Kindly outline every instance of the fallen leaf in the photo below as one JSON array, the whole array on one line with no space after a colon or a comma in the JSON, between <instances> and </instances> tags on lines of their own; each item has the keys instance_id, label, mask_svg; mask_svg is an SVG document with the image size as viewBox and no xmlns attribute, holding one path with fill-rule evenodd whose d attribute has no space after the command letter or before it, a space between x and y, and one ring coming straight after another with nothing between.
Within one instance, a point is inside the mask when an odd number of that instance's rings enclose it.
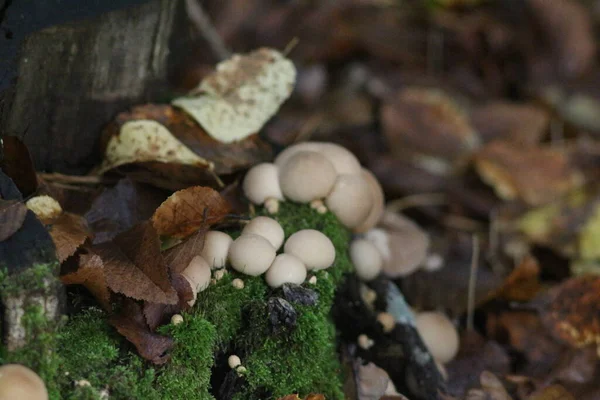
<instances>
[{"instance_id":1,"label":"fallen leaf","mask_svg":"<svg viewBox=\"0 0 600 400\"><path fill-rule=\"evenodd\" d=\"M0 169L11 178L23 196L28 197L36 191L38 186L38 181L33 162L27 146L16 136L9 136L3 135L0 144Z\"/></svg>"},{"instance_id":2,"label":"fallen leaf","mask_svg":"<svg viewBox=\"0 0 600 400\"><path fill-rule=\"evenodd\" d=\"M208 225L203 229L201 229L187 238L181 243L164 251L163 256L169 271L176 273L181 273L189 264L194 257L201 255L204 245L205 234L208 230Z\"/></svg>"},{"instance_id":3,"label":"fallen leaf","mask_svg":"<svg viewBox=\"0 0 600 400\"><path fill-rule=\"evenodd\" d=\"M192 116L214 139L226 143L238 141L258 132L269 119L276 113L280 106L289 96L293 89L296 76L294 65L280 53L272 49L262 48L245 55L234 55L229 59L218 64L214 73L206 77L194 91L196 95L174 99L172 103Z\"/></svg>"},{"instance_id":4,"label":"fallen leaf","mask_svg":"<svg viewBox=\"0 0 600 400\"><path fill-rule=\"evenodd\" d=\"M188 280L179 273L173 273L171 276L171 282L179 297L179 301L177 305L146 302L143 303L143 311L145 319L151 331L154 331L157 327L169 322L170 318L174 314L190 308L188 302L194 299L194 293Z\"/></svg>"},{"instance_id":5,"label":"fallen leaf","mask_svg":"<svg viewBox=\"0 0 600 400\"><path fill-rule=\"evenodd\" d=\"M90 252L89 248L83 248L78 260L73 262L73 266L63 264L63 270L60 279L64 285L70 285L77 284L85 286L94 297L105 311L111 311L111 294L106 282L103 262L99 255Z\"/></svg>"},{"instance_id":6,"label":"fallen leaf","mask_svg":"<svg viewBox=\"0 0 600 400\"><path fill-rule=\"evenodd\" d=\"M532 300L538 293L541 288L539 280L540 268L536 259L531 256L526 256L516 267L505 280L501 287L493 292L489 298L494 298L498 297L510 301L526 302Z\"/></svg>"},{"instance_id":7,"label":"fallen leaf","mask_svg":"<svg viewBox=\"0 0 600 400\"><path fill-rule=\"evenodd\" d=\"M126 299L118 315L113 316L108 320L117 330L120 334L126 337L128 341L134 344L140 355L153 363L158 365L166 363L170 358L169 350L173 347L174 343L173 339L151 332L145 321L141 306L136 302L130 299Z\"/></svg>"},{"instance_id":8,"label":"fallen leaf","mask_svg":"<svg viewBox=\"0 0 600 400\"><path fill-rule=\"evenodd\" d=\"M527 400L575 400L575 397L566 390L563 386L555 384L547 387L531 395Z\"/></svg>"},{"instance_id":9,"label":"fallen leaf","mask_svg":"<svg viewBox=\"0 0 600 400\"><path fill-rule=\"evenodd\" d=\"M508 393L504 387L502 383L495 375L488 371L483 371L480 376L480 384L486 396L480 398L483 400L488 400L486 399L495 400L512 400L512 397ZM472 399L468 394L467 399ZM479 397L473 397L474 399Z\"/></svg>"},{"instance_id":10,"label":"fallen leaf","mask_svg":"<svg viewBox=\"0 0 600 400\"><path fill-rule=\"evenodd\" d=\"M0 242L1 242L7 239L20 229L24 222L28 210L23 203L17 200L6 200L0 199Z\"/></svg>"},{"instance_id":11,"label":"fallen leaf","mask_svg":"<svg viewBox=\"0 0 600 400\"><path fill-rule=\"evenodd\" d=\"M55 245L58 261L61 263L76 252L80 246L82 246L86 240L92 237L91 233L88 228L86 220L82 217L71 213L63 212L49 227L49 232Z\"/></svg>"},{"instance_id":12,"label":"fallen leaf","mask_svg":"<svg viewBox=\"0 0 600 400\"><path fill-rule=\"evenodd\" d=\"M567 154L549 147L524 148L518 145L504 141L495 141L482 148L475 156L475 166L482 179L494 188L498 196L506 200L513 200L520 199L530 205L538 205L545 204L557 199L568 191L578 186L582 182L578 171L571 167Z\"/></svg>"},{"instance_id":13,"label":"fallen leaf","mask_svg":"<svg viewBox=\"0 0 600 400\"><path fill-rule=\"evenodd\" d=\"M216 223L223 219L230 211L230 207L226 200L216 191L210 188L197 186L189 188L176 192L161 204L152 217L152 223L158 234L162 236L168 236L182 238L190 235L196 231L202 228Z\"/></svg>"}]
</instances>

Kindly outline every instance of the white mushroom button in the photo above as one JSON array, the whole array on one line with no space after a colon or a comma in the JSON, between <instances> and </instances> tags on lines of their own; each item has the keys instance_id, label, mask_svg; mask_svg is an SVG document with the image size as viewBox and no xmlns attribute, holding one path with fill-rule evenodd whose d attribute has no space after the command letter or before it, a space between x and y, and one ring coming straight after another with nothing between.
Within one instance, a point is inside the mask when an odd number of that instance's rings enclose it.
<instances>
[{"instance_id":1,"label":"white mushroom button","mask_svg":"<svg viewBox=\"0 0 600 400\"><path fill-rule=\"evenodd\" d=\"M277 251L283 243L285 237L283 228L281 226L277 221L271 218L263 216L259 216L251 220L244 228L241 235L251 234L255 234L263 237L268 240Z\"/></svg>"},{"instance_id":2,"label":"white mushroom button","mask_svg":"<svg viewBox=\"0 0 600 400\"><path fill-rule=\"evenodd\" d=\"M288 162L288 160L299 152L306 151L315 152L319 152L320 148L320 142L301 142L296 144L289 146L280 153L277 156L274 161L275 165L280 168Z\"/></svg>"},{"instance_id":3,"label":"white mushroom button","mask_svg":"<svg viewBox=\"0 0 600 400\"><path fill-rule=\"evenodd\" d=\"M365 334L358 335L357 342L359 346L360 347L365 350L369 350L374 345L374 341Z\"/></svg>"},{"instance_id":4,"label":"white mushroom button","mask_svg":"<svg viewBox=\"0 0 600 400\"><path fill-rule=\"evenodd\" d=\"M236 355L232 355L228 357L228 364L231 369L235 369L241 365L241 359Z\"/></svg>"},{"instance_id":5,"label":"white mushroom button","mask_svg":"<svg viewBox=\"0 0 600 400\"><path fill-rule=\"evenodd\" d=\"M365 239L355 239L350 246L350 257L354 266L355 272L359 279L366 281L372 280L378 276L381 271L383 263L383 257L373 243Z\"/></svg>"},{"instance_id":6,"label":"white mushroom button","mask_svg":"<svg viewBox=\"0 0 600 400\"><path fill-rule=\"evenodd\" d=\"M371 210L373 200L370 187L366 180L360 175L351 175L347 174L338 176L331 191L325 199L325 203L327 207L340 221L344 225L349 228L354 228L360 225L367 217Z\"/></svg>"},{"instance_id":7,"label":"white mushroom button","mask_svg":"<svg viewBox=\"0 0 600 400\"><path fill-rule=\"evenodd\" d=\"M457 330L449 319L443 313L437 312L423 312L416 315L416 327L424 343L433 357L442 364L449 362L456 356L459 348L459 336Z\"/></svg>"},{"instance_id":8,"label":"white mushroom button","mask_svg":"<svg viewBox=\"0 0 600 400\"><path fill-rule=\"evenodd\" d=\"M263 237L255 234L244 234L235 240L230 247L229 258L231 265L236 271L252 276L257 276L266 272L274 260L276 255L276 251L269 241Z\"/></svg>"},{"instance_id":9,"label":"white mushroom button","mask_svg":"<svg viewBox=\"0 0 600 400\"><path fill-rule=\"evenodd\" d=\"M292 234L285 243L284 248L284 253L294 255L302 261L308 270L319 270L328 268L335 262L335 248L329 238L319 231L311 229L305 229Z\"/></svg>"},{"instance_id":10,"label":"white mushroom button","mask_svg":"<svg viewBox=\"0 0 600 400\"><path fill-rule=\"evenodd\" d=\"M277 256L265 275L265 279L268 285L273 288L277 288L286 283L302 284L306 278L307 274L306 266L302 262L300 259L293 255L284 253Z\"/></svg>"},{"instance_id":11,"label":"white mushroom button","mask_svg":"<svg viewBox=\"0 0 600 400\"><path fill-rule=\"evenodd\" d=\"M314 200L326 197L332 189L336 179L337 174L332 164L320 153L314 152L301 151L295 154L280 168L279 175L279 181L282 192L286 199L301 203L308 203Z\"/></svg>"},{"instance_id":12,"label":"white mushroom button","mask_svg":"<svg viewBox=\"0 0 600 400\"><path fill-rule=\"evenodd\" d=\"M43 381L34 371L24 366L16 364L7 364L0 367L0 400L48 400L48 395L47 390Z\"/></svg>"},{"instance_id":13,"label":"white mushroom button","mask_svg":"<svg viewBox=\"0 0 600 400\"><path fill-rule=\"evenodd\" d=\"M279 183L279 172L277 166L271 163L261 163L253 167L247 172L242 185L243 191L245 195L253 204L260 205L268 201L272 203L272 200L279 201L283 201L284 199Z\"/></svg>"},{"instance_id":14,"label":"white mushroom button","mask_svg":"<svg viewBox=\"0 0 600 400\"><path fill-rule=\"evenodd\" d=\"M377 320L381 325L383 329L384 333L388 333L392 331L394 328L396 324L395 317L391 314L386 312L382 312L377 315Z\"/></svg>"},{"instance_id":15,"label":"white mushroom button","mask_svg":"<svg viewBox=\"0 0 600 400\"><path fill-rule=\"evenodd\" d=\"M362 169L361 174L369 185L372 199L372 205L368 215L358 226L354 228L354 232L361 233L365 232L375 227L381 219L385 209L385 196L382 188L376 177L367 169Z\"/></svg>"},{"instance_id":16,"label":"white mushroom button","mask_svg":"<svg viewBox=\"0 0 600 400\"><path fill-rule=\"evenodd\" d=\"M274 162L279 167L283 166L292 156L301 151L311 151L320 153L331 162L337 174L357 174L360 172L361 168L359 161L349 150L337 144L326 142L303 142L291 146L286 149L277 156Z\"/></svg>"},{"instance_id":17,"label":"white mushroom button","mask_svg":"<svg viewBox=\"0 0 600 400\"><path fill-rule=\"evenodd\" d=\"M201 255L209 264L212 269L223 268L226 264L230 245L233 241L231 237L225 233L217 231L208 231L205 236L204 244Z\"/></svg>"},{"instance_id":18,"label":"white mushroom button","mask_svg":"<svg viewBox=\"0 0 600 400\"><path fill-rule=\"evenodd\" d=\"M186 268L181 274L189 283L192 289L194 296L194 298L187 303L191 306L195 303L196 299L197 293L205 289L210 284L211 278L211 269L207 262L200 256L195 256L190 262Z\"/></svg>"},{"instance_id":19,"label":"white mushroom button","mask_svg":"<svg viewBox=\"0 0 600 400\"><path fill-rule=\"evenodd\" d=\"M171 318L171 323L174 325L178 325L184 322L183 316L179 314L174 314Z\"/></svg>"},{"instance_id":20,"label":"white mushroom button","mask_svg":"<svg viewBox=\"0 0 600 400\"><path fill-rule=\"evenodd\" d=\"M234 288L239 289L244 289L245 285L243 280L238 278L234 278L231 283Z\"/></svg>"}]
</instances>

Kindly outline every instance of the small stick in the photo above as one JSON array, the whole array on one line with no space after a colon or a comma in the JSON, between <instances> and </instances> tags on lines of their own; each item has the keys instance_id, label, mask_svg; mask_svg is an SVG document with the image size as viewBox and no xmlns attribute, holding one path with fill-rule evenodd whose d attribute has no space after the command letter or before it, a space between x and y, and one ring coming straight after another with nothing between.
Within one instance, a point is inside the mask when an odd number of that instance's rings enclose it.
<instances>
[{"instance_id":1,"label":"small stick","mask_svg":"<svg viewBox=\"0 0 600 400\"><path fill-rule=\"evenodd\" d=\"M37 175L45 181L69 184L94 185L102 184L111 183L116 180L108 179L104 177L100 176L96 176L90 175L84 176L68 175L57 173L38 173Z\"/></svg>"},{"instance_id":2,"label":"small stick","mask_svg":"<svg viewBox=\"0 0 600 400\"><path fill-rule=\"evenodd\" d=\"M294 49L297 45L299 42L299 38L297 37L293 37L289 43L288 43L284 49L282 54L287 57Z\"/></svg>"},{"instance_id":3,"label":"small stick","mask_svg":"<svg viewBox=\"0 0 600 400\"><path fill-rule=\"evenodd\" d=\"M447 197L445 193L423 193L421 194L410 195L402 198L390 201L386 207L386 211L398 213L408 208L428 206L438 206L447 204Z\"/></svg>"},{"instance_id":4,"label":"small stick","mask_svg":"<svg viewBox=\"0 0 600 400\"><path fill-rule=\"evenodd\" d=\"M187 12L190 19L195 25L198 30L209 44L214 54L218 57L220 61L224 60L230 57L231 53L223 41L201 4L199 0L186 0L185 3Z\"/></svg>"},{"instance_id":5,"label":"small stick","mask_svg":"<svg viewBox=\"0 0 600 400\"><path fill-rule=\"evenodd\" d=\"M475 289L477 277L477 270L479 262L479 240L478 236L474 234L472 237L472 252L470 272L469 279L468 296L467 313L467 331L473 331L474 327L474 318L475 296Z\"/></svg>"}]
</instances>

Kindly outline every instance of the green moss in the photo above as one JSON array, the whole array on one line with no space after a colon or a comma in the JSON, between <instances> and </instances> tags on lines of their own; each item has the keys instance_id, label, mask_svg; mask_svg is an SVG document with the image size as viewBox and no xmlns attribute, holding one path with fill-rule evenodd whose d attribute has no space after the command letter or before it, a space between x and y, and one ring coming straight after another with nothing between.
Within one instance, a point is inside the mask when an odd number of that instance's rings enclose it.
<instances>
[{"instance_id":1,"label":"green moss","mask_svg":"<svg viewBox=\"0 0 600 400\"><path fill-rule=\"evenodd\" d=\"M24 271L14 275L9 275L6 268L0 268L0 294L4 297L14 296L20 293L42 290L47 290L55 282L59 267L58 263L51 263L49 264L41 264L35 265Z\"/></svg>"}]
</instances>

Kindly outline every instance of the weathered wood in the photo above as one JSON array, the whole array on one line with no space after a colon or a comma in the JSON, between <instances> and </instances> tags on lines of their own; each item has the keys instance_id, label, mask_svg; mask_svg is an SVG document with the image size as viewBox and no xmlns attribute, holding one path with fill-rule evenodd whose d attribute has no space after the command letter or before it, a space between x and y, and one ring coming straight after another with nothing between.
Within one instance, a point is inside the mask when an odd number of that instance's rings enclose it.
<instances>
[{"instance_id":1,"label":"weathered wood","mask_svg":"<svg viewBox=\"0 0 600 400\"><path fill-rule=\"evenodd\" d=\"M154 0L142 5L111 12L91 20L47 28L31 35L24 41L18 68L18 79L13 92L6 101L0 122L0 131L20 138L29 147L37 170L68 173L85 173L100 160L97 143L102 127L118 112L143 102L166 100L170 93L167 77L186 54L196 49L191 45L195 39L190 28L183 0Z\"/></svg>"}]
</instances>

